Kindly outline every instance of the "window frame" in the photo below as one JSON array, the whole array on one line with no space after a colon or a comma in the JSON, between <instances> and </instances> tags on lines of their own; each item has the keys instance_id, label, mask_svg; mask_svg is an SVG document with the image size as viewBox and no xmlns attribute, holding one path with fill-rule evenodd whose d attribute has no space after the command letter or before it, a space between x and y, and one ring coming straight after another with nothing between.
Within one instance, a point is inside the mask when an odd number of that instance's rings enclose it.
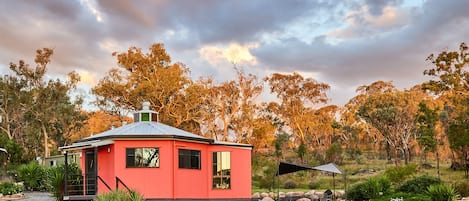
<instances>
[{"instance_id":1,"label":"window frame","mask_svg":"<svg viewBox=\"0 0 469 201\"><path fill-rule=\"evenodd\" d=\"M213 152L212 153L212 189L215 190L230 190L231 188L231 183L232 159L231 161L232 152L230 151L215 151ZM223 158L223 154L225 153L229 154L229 158L228 163L229 163L229 167L228 171L223 172ZM227 181L227 187L217 187L216 184L220 184L220 186L226 182L223 181ZM221 172L222 173L218 174L218 168L219 164L221 167ZM220 154L220 161L218 161L218 155L216 154ZM218 180L218 182L217 183L214 181ZM223 180L226 179L228 180Z\"/></svg>"},{"instance_id":2,"label":"window frame","mask_svg":"<svg viewBox=\"0 0 469 201\"><path fill-rule=\"evenodd\" d=\"M160 163L160 148L158 147L126 147L125 150L125 167L128 168L159 168L161 164ZM156 149L157 151L157 157L156 166L136 166L135 163L135 150L137 149ZM128 163L129 157L129 152L127 152L131 149L133 149L133 160L134 160L133 164L134 164L133 166L129 166L129 161ZM143 150L142 151L143 153Z\"/></svg>"},{"instance_id":3,"label":"window frame","mask_svg":"<svg viewBox=\"0 0 469 201\"><path fill-rule=\"evenodd\" d=\"M178 168L180 169L197 170L201 170L202 168L202 155L201 150L189 149L179 148L178 151ZM194 158L195 156L198 162L197 167L194 166L193 161ZM181 159L185 160L183 161L185 162L181 163ZM190 165L186 166L188 162L189 164ZM194 153L197 153L197 155L194 155Z\"/></svg>"}]
</instances>

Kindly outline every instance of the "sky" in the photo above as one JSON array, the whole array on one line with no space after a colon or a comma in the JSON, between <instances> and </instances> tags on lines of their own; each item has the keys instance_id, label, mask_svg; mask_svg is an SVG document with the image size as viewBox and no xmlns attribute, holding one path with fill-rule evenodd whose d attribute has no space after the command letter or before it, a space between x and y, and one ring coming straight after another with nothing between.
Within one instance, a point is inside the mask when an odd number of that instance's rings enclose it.
<instances>
[{"instance_id":1,"label":"sky","mask_svg":"<svg viewBox=\"0 0 469 201\"><path fill-rule=\"evenodd\" d=\"M163 43L173 62L183 62L190 70L190 76L194 79L209 76L219 82L235 79L234 64L248 73L256 75L261 79L273 73L290 73L297 72L306 77L329 84L331 88L327 93L331 103L341 106L356 95L356 88L379 80L392 82L400 89L410 88L428 79L422 72L432 66L425 60L429 54L449 50L456 50L461 42L469 42L469 1L465 0L257 0L69 0L43 0L39 1L21 0L0 0L0 73L9 74L8 64L23 59L32 65L36 48L54 48L54 54L46 76L52 78L62 78L71 71L75 71L81 75L80 89L83 94L91 97L91 89L112 68L118 67L111 52L123 52L133 45L145 51L154 43Z\"/></svg>"}]
</instances>

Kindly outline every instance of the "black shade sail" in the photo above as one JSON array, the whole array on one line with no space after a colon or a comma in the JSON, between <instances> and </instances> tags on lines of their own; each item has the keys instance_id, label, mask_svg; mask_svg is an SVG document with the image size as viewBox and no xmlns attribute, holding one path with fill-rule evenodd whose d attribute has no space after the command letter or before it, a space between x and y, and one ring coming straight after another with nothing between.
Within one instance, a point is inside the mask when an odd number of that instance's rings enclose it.
<instances>
[{"instance_id":1,"label":"black shade sail","mask_svg":"<svg viewBox=\"0 0 469 201\"><path fill-rule=\"evenodd\" d=\"M310 170L313 168L304 166L284 162L280 162L279 165L278 170L276 174L276 176L277 176L294 172L304 170Z\"/></svg>"}]
</instances>

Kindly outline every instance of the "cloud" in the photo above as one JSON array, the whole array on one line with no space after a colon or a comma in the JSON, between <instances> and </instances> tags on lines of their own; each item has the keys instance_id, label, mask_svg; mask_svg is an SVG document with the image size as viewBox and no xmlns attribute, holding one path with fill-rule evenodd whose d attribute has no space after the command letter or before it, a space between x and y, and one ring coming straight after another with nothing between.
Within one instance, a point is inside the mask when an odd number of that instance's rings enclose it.
<instances>
[{"instance_id":1,"label":"cloud","mask_svg":"<svg viewBox=\"0 0 469 201\"><path fill-rule=\"evenodd\" d=\"M469 1L451 0L427 0L409 4L408 0L389 0L315 1L300 0L284 1L260 0L256 1L229 1L207 0L202 1L164 0L155 1L147 0L134 1L120 0L86 0L66 1L44 0L39 2L33 1L9 1L0 6L0 34L0 72L5 72L9 62L16 62L20 59L31 61L34 57L34 50L45 47L53 48L55 53L48 72L52 74L65 74L73 70L80 72L88 84L93 84L94 80L101 78L112 67L116 67L116 59L109 54L114 51L123 52L131 45L147 50L153 42L163 42L173 60L188 64L193 76L211 76L220 81L233 78L232 62L237 62L245 67L247 73L256 72L260 77L270 72L304 72L332 85L331 93L349 95L350 88L378 80L395 80L395 85L407 87L423 80L422 71L429 66L425 61L426 55L448 49L456 49L460 42L469 41L469 27L463 25L469 23Z\"/></svg>"},{"instance_id":2,"label":"cloud","mask_svg":"<svg viewBox=\"0 0 469 201\"><path fill-rule=\"evenodd\" d=\"M381 8L380 15L372 14L371 13L370 9L366 4L357 10L353 10L346 14L345 21L349 24L345 28L334 30L327 35L341 39L354 38L379 34L386 32L398 30L403 27L409 24L411 20L411 10L404 8L388 6Z\"/></svg>"},{"instance_id":3,"label":"cloud","mask_svg":"<svg viewBox=\"0 0 469 201\"><path fill-rule=\"evenodd\" d=\"M439 52L447 48L456 49L460 42L469 41L469 27L462 25L469 22L469 13L465 12L463 8L469 8L469 1L426 1L422 8L412 8L414 13L406 25L390 32L378 31L373 34L356 34L353 39L343 40L335 44L328 43L330 36L317 37L310 44L293 37L282 39L277 41L260 44L259 48L251 51L261 65L269 66L274 70L287 71L321 72L320 81L331 83L339 89L344 89L370 83L377 80L389 81L394 80L397 86L403 88L409 88L427 79L421 72L430 66L425 60L430 53ZM362 29L375 28L379 31L379 25L393 22L385 19L393 19L391 13L400 13L394 7L383 7L383 11L380 16L365 15L369 23L356 23L354 29Z\"/></svg>"},{"instance_id":4,"label":"cloud","mask_svg":"<svg viewBox=\"0 0 469 201\"><path fill-rule=\"evenodd\" d=\"M241 65L255 65L257 62L255 57L250 53L250 49L256 48L259 45L255 44L242 45L235 43L231 43L228 47L206 46L202 47L199 51L201 56L206 60L212 65L215 66L227 62L234 64Z\"/></svg>"},{"instance_id":5,"label":"cloud","mask_svg":"<svg viewBox=\"0 0 469 201\"><path fill-rule=\"evenodd\" d=\"M102 14L99 10L97 6L97 4L95 0L80 0L81 3L95 16L96 20L96 21L101 23L103 22L103 18Z\"/></svg>"},{"instance_id":6,"label":"cloud","mask_svg":"<svg viewBox=\"0 0 469 201\"><path fill-rule=\"evenodd\" d=\"M382 15L383 12L388 6L397 5L401 3L401 0L365 0L365 2L367 9L371 15L378 16Z\"/></svg>"},{"instance_id":7,"label":"cloud","mask_svg":"<svg viewBox=\"0 0 469 201\"><path fill-rule=\"evenodd\" d=\"M84 70L78 70L77 73L79 74L80 78L80 82L83 84L87 84L89 86L95 86L98 82L98 78L97 73Z\"/></svg>"}]
</instances>

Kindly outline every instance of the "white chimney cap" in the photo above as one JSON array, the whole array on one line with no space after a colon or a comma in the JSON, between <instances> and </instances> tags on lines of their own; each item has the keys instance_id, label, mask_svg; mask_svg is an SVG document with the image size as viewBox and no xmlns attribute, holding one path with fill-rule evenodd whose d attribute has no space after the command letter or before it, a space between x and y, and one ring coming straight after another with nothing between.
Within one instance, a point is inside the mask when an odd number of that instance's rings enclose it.
<instances>
[{"instance_id":1,"label":"white chimney cap","mask_svg":"<svg viewBox=\"0 0 469 201\"><path fill-rule=\"evenodd\" d=\"M146 101L142 103L142 110L149 110L150 108L150 104L151 106L150 102Z\"/></svg>"}]
</instances>

